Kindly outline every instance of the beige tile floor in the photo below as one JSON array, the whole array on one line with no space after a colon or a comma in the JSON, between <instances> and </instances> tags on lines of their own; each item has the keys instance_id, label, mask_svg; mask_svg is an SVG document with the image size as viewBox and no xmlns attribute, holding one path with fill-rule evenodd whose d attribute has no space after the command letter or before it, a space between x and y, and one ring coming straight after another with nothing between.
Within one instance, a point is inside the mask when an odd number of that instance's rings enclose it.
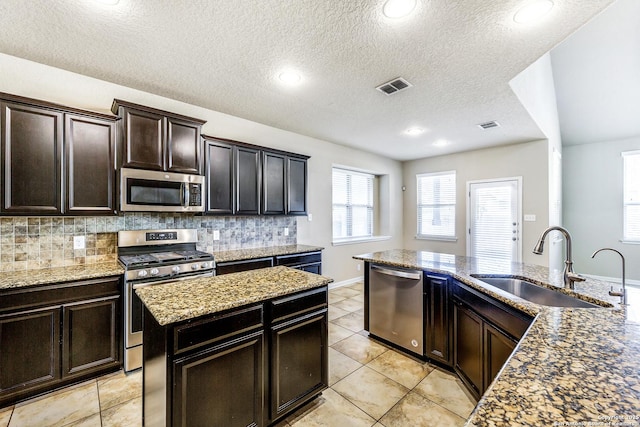
<instances>
[{"instance_id":1,"label":"beige tile floor","mask_svg":"<svg viewBox=\"0 0 640 427\"><path fill-rule=\"evenodd\" d=\"M358 283L334 289L329 292L329 388L319 397L279 423L276 427L355 426L380 427L463 426L476 403L468 394L457 377L432 365L415 360L368 338L363 329L363 283ZM74 386L0 410L0 427L48 427L52 426L97 427L136 427L141 425L141 371L126 375L120 372Z\"/></svg>"}]
</instances>

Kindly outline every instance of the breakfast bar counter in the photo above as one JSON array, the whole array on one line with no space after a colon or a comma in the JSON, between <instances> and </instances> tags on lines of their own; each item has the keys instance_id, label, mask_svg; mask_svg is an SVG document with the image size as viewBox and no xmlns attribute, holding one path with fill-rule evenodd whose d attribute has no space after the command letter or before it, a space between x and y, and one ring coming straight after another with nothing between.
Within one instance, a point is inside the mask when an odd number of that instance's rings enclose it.
<instances>
[{"instance_id":1,"label":"breakfast bar counter","mask_svg":"<svg viewBox=\"0 0 640 427\"><path fill-rule=\"evenodd\" d=\"M638 300L631 297L629 306L620 306L618 297L609 296L610 283L589 279L577 284L574 292L562 288L562 273L541 266L418 251L394 250L360 255L353 258L372 263L423 270L428 272L444 274L536 318L496 378L483 395L467 422L467 426L520 426L619 425L640 426L640 323L638 319ZM474 278L471 274L494 275L506 275L521 278L606 307L600 308L566 308L541 306L522 299Z\"/></svg>"}]
</instances>

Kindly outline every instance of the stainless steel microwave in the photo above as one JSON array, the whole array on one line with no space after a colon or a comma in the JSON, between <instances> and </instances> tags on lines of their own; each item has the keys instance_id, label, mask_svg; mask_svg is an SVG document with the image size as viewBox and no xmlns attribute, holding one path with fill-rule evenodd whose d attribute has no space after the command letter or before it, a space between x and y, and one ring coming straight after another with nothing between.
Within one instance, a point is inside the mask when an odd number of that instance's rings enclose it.
<instances>
[{"instance_id":1,"label":"stainless steel microwave","mask_svg":"<svg viewBox=\"0 0 640 427\"><path fill-rule=\"evenodd\" d=\"M204 177L199 175L121 168L120 173L120 208L121 212L142 211L181 212L204 212Z\"/></svg>"}]
</instances>

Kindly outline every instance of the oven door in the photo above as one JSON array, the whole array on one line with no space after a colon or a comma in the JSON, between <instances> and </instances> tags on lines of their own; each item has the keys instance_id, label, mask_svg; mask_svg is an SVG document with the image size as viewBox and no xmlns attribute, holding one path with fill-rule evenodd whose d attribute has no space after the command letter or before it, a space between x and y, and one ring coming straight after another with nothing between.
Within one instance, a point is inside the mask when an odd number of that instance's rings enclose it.
<instances>
[{"instance_id":1,"label":"oven door","mask_svg":"<svg viewBox=\"0 0 640 427\"><path fill-rule=\"evenodd\" d=\"M120 210L124 212L131 211L154 211L177 212L200 212L204 210L203 196L203 176L121 168Z\"/></svg>"},{"instance_id":2,"label":"oven door","mask_svg":"<svg viewBox=\"0 0 640 427\"><path fill-rule=\"evenodd\" d=\"M135 292L133 282L127 282L126 285L125 299L126 315L124 320L125 322L125 348L131 348L142 344L143 340L142 332L143 330L143 304Z\"/></svg>"}]
</instances>

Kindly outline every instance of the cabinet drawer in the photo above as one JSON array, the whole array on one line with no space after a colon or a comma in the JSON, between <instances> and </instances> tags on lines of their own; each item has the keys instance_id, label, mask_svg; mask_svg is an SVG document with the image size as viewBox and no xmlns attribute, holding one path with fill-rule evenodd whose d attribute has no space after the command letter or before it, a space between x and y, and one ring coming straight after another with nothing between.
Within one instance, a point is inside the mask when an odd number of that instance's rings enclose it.
<instances>
[{"instance_id":1,"label":"cabinet drawer","mask_svg":"<svg viewBox=\"0 0 640 427\"><path fill-rule=\"evenodd\" d=\"M34 308L54 305L76 301L116 295L120 295L120 276L89 280L23 288L2 292L0 300L0 312L7 311L15 311L27 308Z\"/></svg>"},{"instance_id":2,"label":"cabinet drawer","mask_svg":"<svg viewBox=\"0 0 640 427\"><path fill-rule=\"evenodd\" d=\"M321 252L313 252L311 253L289 255L276 256L276 265L290 266L316 263L320 263L322 261Z\"/></svg>"},{"instance_id":3,"label":"cabinet drawer","mask_svg":"<svg viewBox=\"0 0 640 427\"><path fill-rule=\"evenodd\" d=\"M174 328L174 354L180 354L195 348L208 344L214 343L232 336L241 334L263 326L263 305L257 305L206 319L187 323Z\"/></svg>"},{"instance_id":4,"label":"cabinet drawer","mask_svg":"<svg viewBox=\"0 0 640 427\"><path fill-rule=\"evenodd\" d=\"M219 275L232 273L252 270L256 269L272 267L273 265L273 257L267 257L265 258L251 259L247 260L226 262L220 263L216 263L216 274Z\"/></svg>"},{"instance_id":5,"label":"cabinet drawer","mask_svg":"<svg viewBox=\"0 0 640 427\"><path fill-rule=\"evenodd\" d=\"M328 295L327 286L320 288L302 292L294 295L279 299L270 302L271 321L275 323L283 321L293 316L297 316L303 314L327 307Z\"/></svg>"},{"instance_id":6,"label":"cabinet drawer","mask_svg":"<svg viewBox=\"0 0 640 427\"><path fill-rule=\"evenodd\" d=\"M501 329L509 334L517 340L522 337L531 323L532 318L523 313L509 307L504 304L461 283L456 281L453 292L458 299L471 307L479 314Z\"/></svg>"}]
</instances>

